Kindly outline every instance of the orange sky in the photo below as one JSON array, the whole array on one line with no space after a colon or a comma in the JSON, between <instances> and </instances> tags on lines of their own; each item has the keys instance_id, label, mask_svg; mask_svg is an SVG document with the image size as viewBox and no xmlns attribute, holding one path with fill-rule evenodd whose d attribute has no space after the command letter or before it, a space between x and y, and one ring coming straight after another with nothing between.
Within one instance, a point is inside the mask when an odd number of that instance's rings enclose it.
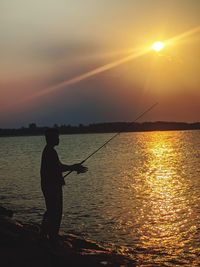
<instances>
[{"instance_id":1,"label":"orange sky","mask_svg":"<svg viewBox=\"0 0 200 267\"><path fill-rule=\"evenodd\" d=\"M200 65L200 16L200 2L195 0L152 0L128 1L112 0L108 1L102 0L98 2L90 0L80 1L47 1L3 0L0 4L0 34L1 38L0 49L0 128L25 126L32 122L42 125L65 124L72 124L111 121L129 121L134 120L136 114L155 102L159 102L159 106L142 120L158 120L200 122L200 77L199 73ZM159 53L143 50L157 40L174 40Z\"/></svg>"}]
</instances>

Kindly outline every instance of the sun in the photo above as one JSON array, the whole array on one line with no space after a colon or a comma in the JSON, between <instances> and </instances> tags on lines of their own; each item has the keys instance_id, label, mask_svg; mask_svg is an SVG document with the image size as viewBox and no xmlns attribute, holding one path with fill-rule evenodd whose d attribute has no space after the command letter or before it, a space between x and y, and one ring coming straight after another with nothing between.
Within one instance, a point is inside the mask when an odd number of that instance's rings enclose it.
<instances>
[{"instance_id":1,"label":"sun","mask_svg":"<svg viewBox=\"0 0 200 267\"><path fill-rule=\"evenodd\" d=\"M157 41L152 44L151 49L155 51L156 52L158 52L162 50L165 46L165 44L164 43L160 41Z\"/></svg>"}]
</instances>

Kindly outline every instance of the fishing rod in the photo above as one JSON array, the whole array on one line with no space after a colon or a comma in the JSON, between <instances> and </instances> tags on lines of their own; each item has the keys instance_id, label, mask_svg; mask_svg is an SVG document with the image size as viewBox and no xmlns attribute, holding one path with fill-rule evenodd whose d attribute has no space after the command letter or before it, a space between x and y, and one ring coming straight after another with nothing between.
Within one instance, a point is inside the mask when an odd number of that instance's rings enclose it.
<instances>
[{"instance_id":1,"label":"fishing rod","mask_svg":"<svg viewBox=\"0 0 200 267\"><path fill-rule=\"evenodd\" d=\"M130 127L130 126L142 117L147 113L153 109L154 107L158 105L158 103L156 102L137 117L136 118L135 120L127 124L124 130L123 128L123 131L118 132L115 134L110 138L102 145L97 149L93 152L80 163L80 165L84 163L95 154L105 146L112 140L115 138ZM72 172L74 171L69 171L68 173L63 176L63 178L67 176Z\"/></svg>"}]
</instances>

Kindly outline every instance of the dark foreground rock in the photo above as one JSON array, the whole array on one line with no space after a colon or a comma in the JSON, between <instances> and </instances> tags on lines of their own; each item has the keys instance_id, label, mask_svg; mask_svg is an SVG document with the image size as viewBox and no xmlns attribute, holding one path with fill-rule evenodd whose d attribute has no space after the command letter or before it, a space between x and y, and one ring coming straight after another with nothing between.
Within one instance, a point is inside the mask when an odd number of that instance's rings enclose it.
<instances>
[{"instance_id":1,"label":"dark foreground rock","mask_svg":"<svg viewBox=\"0 0 200 267\"><path fill-rule=\"evenodd\" d=\"M74 267L84 266L91 267L105 266L124 267L135 266L134 262L127 257L123 255L105 248L89 240L82 239L75 235L69 234L60 236L63 246L58 249L52 248L49 243L50 242L40 240L40 226L36 224L24 223L12 219L12 212L0 208L0 267L52 267L67 267L65 266Z\"/></svg>"}]
</instances>

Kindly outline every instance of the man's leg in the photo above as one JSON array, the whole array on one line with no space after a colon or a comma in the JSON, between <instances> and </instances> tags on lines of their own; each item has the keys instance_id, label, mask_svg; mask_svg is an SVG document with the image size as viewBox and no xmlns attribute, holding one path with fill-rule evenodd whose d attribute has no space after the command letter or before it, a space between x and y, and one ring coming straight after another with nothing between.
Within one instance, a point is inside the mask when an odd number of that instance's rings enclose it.
<instances>
[{"instance_id":1,"label":"man's leg","mask_svg":"<svg viewBox=\"0 0 200 267\"><path fill-rule=\"evenodd\" d=\"M41 225L41 231L40 235L41 239L47 239L48 231L48 222L47 215L47 211L44 212L46 213L44 213Z\"/></svg>"},{"instance_id":2,"label":"man's leg","mask_svg":"<svg viewBox=\"0 0 200 267\"><path fill-rule=\"evenodd\" d=\"M62 189L57 192L56 206L56 210L55 212L56 214L54 222L54 226L55 234L58 236L61 223L63 210L63 200Z\"/></svg>"},{"instance_id":3,"label":"man's leg","mask_svg":"<svg viewBox=\"0 0 200 267\"><path fill-rule=\"evenodd\" d=\"M48 230L49 236L51 241L56 242L58 239L58 235L62 217L62 189L54 192L54 194L48 197L46 197L47 215L48 226Z\"/></svg>"}]
</instances>

